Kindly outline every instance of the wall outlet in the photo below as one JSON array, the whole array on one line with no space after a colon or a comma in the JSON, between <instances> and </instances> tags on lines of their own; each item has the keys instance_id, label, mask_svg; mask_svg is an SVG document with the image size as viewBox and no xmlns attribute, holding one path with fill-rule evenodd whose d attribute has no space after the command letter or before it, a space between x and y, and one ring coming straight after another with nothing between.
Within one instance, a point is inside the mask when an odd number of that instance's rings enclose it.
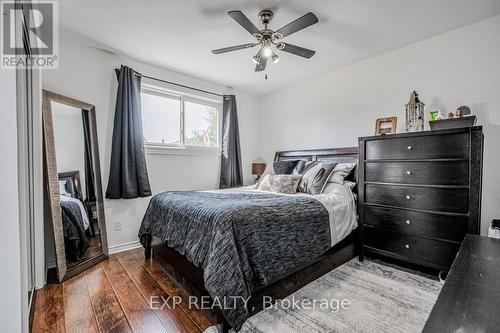
<instances>
[{"instance_id":1,"label":"wall outlet","mask_svg":"<svg viewBox=\"0 0 500 333\"><path fill-rule=\"evenodd\" d=\"M114 227L115 231L122 230L122 222L120 221L116 221L114 224L115 228Z\"/></svg>"}]
</instances>

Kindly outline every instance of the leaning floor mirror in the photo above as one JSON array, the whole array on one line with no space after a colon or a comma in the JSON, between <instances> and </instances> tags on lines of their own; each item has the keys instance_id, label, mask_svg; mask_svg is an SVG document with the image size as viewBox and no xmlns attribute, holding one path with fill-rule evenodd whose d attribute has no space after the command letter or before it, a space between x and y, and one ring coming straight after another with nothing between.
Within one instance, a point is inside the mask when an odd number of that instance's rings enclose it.
<instances>
[{"instance_id":1,"label":"leaning floor mirror","mask_svg":"<svg viewBox=\"0 0 500 333\"><path fill-rule=\"evenodd\" d=\"M95 109L93 105L48 91L43 90L43 121L45 156L45 187L47 191L47 200L54 237L57 272L59 283L107 258L108 252L101 180Z\"/></svg>"}]
</instances>

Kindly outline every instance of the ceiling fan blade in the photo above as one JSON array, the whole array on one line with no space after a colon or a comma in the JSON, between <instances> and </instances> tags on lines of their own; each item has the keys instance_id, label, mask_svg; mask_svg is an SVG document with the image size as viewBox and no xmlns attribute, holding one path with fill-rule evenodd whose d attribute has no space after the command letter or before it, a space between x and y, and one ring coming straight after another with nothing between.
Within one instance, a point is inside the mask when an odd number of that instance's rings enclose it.
<instances>
[{"instance_id":1,"label":"ceiling fan blade","mask_svg":"<svg viewBox=\"0 0 500 333\"><path fill-rule=\"evenodd\" d=\"M231 17L252 35L261 33L259 29L240 11L239 10L235 10L233 11L229 11L228 14Z\"/></svg>"},{"instance_id":2,"label":"ceiling fan blade","mask_svg":"<svg viewBox=\"0 0 500 333\"><path fill-rule=\"evenodd\" d=\"M229 47L221 48L213 50L212 49L212 53L217 54L218 54L235 51L237 50L249 48L254 47L258 44L254 43L246 43L248 44L243 44Z\"/></svg>"},{"instance_id":3,"label":"ceiling fan blade","mask_svg":"<svg viewBox=\"0 0 500 333\"><path fill-rule=\"evenodd\" d=\"M255 71L257 72L264 71L266 67L267 61L267 57L260 57L260 61L257 65L256 63Z\"/></svg>"},{"instance_id":4,"label":"ceiling fan blade","mask_svg":"<svg viewBox=\"0 0 500 333\"><path fill-rule=\"evenodd\" d=\"M286 25L275 32L278 33L283 37L289 36L290 35L298 31L306 28L318 22L318 19L313 13L309 12L301 17Z\"/></svg>"},{"instance_id":5,"label":"ceiling fan blade","mask_svg":"<svg viewBox=\"0 0 500 333\"><path fill-rule=\"evenodd\" d=\"M310 58L315 54L315 51L301 47L292 44L284 43L280 43L284 45L284 47L279 49L283 50L282 51L290 53L299 56L309 59Z\"/></svg>"}]
</instances>

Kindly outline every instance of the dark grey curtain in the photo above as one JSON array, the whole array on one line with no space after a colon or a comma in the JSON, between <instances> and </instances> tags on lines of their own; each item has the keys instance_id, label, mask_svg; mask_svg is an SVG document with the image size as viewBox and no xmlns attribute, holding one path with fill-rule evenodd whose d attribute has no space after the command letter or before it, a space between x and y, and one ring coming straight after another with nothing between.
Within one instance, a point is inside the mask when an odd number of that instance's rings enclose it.
<instances>
[{"instance_id":1,"label":"dark grey curtain","mask_svg":"<svg viewBox=\"0 0 500 333\"><path fill-rule=\"evenodd\" d=\"M111 158L109 180L105 198L116 199L122 198L127 199L150 196L151 192L147 171L144 151L140 95L141 87L141 79L140 75L128 67L122 65L119 71L117 71L118 81L118 88L115 111Z\"/></svg>"},{"instance_id":2,"label":"dark grey curtain","mask_svg":"<svg viewBox=\"0 0 500 333\"><path fill-rule=\"evenodd\" d=\"M85 171L85 175L86 199L84 199L88 202L96 202L94 180L94 172L92 156L92 150L90 134L90 129L89 112L86 110L82 110L82 117L84 137L84 157Z\"/></svg>"},{"instance_id":3,"label":"dark grey curtain","mask_svg":"<svg viewBox=\"0 0 500 333\"><path fill-rule=\"evenodd\" d=\"M222 150L221 163L220 188L229 188L241 186L243 185L242 167L241 158L237 112L236 100L234 95L224 95L223 98L222 131Z\"/></svg>"}]
</instances>

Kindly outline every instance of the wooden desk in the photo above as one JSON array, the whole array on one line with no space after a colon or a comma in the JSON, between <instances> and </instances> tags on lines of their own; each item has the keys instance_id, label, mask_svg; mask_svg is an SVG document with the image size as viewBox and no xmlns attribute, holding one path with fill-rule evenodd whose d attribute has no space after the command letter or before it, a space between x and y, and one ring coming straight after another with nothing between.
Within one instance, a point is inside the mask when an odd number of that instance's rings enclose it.
<instances>
[{"instance_id":1,"label":"wooden desk","mask_svg":"<svg viewBox=\"0 0 500 333\"><path fill-rule=\"evenodd\" d=\"M441 333L450 332L500 332L500 240L486 237L468 234L465 239L453 264L442 290L425 326L423 332L437 332Z\"/></svg>"}]
</instances>

